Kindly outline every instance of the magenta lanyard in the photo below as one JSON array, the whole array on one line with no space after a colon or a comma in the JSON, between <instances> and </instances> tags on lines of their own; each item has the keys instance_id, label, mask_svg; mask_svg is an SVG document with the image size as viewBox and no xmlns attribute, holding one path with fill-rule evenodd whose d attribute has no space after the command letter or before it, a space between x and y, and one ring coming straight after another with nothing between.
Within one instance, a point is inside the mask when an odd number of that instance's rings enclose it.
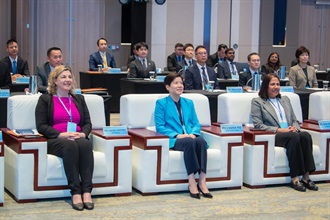
<instances>
[{"instance_id":1,"label":"magenta lanyard","mask_svg":"<svg viewBox=\"0 0 330 220\"><path fill-rule=\"evenodd\" d=\"M64 108L68 114L70 118L70 122L72 122L72 114L71 105L71 101L70 94L68 95L69 101L69 103L70 109L68 110L62 101L60 97L56 94L57 97Z\"/></svg>"}]
</instances>

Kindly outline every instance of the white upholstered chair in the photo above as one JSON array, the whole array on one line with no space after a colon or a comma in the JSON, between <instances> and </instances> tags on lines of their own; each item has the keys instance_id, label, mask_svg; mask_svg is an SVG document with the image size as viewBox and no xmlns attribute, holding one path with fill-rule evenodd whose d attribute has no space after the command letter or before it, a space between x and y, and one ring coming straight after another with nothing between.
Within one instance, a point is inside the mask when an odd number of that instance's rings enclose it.
<instances>
[{"instance_id":1,"label":"white upholstered chair","mask_svg":"<svg viewBox=\"0 0 330 220\"><path fill-rule=\"evenodd\" d=\"M156 100L166 96L169 94L132 94L122 96L120 100L120 121L121 125L127 125L132 138L133 164L133 187L144 194L173 191L187 190L188 184L188 179L183 158L183 152L177 151L169 150L169 138L159 133L155 132L154 115ZM200 123L203 127L201 133L203 137L210 146L208 150L207 175L207 185L210 189L215 188L239 188L242 186L243 144L242 134L229 134L225 135L219 133L219 128L215 126L211 126L209 105L207 97L200 94L184 94L181 96L193 100L197 115Z\"/></svg>"},{"instance_id":2,"label":"white upholstered chair","mask_svg":"<svg viewBox=\"0 0 330 220\"><path fill-rule=\"evenodd\" d=\"M308 119L311 120L319 121L320 120L330 120L330 91L323 91L321 92L317 92L310 94L309 99L309 114Z\"/></svg>"},{"instance_id":3,"label":"white upholstered chair","mask_svg":"<svg viewBox=\"0 0 330 220\"><path fill-rule=\"evenodd\" d=\"M4 200L4 144L1 140L0 142L0 207L3 206Z\"/></svg>"},{"instance_id":4,"label":"white upholstered chair","mask_svg":"<svg viewBox=\"0 0 330 220\"><path fill-rule=\"evenodd\" d=\"M244 129L244 146L243 179L244 185L253 188L264 187L264 185L289 183L291 179L289 173L288 162L285 149L281 147L276 147L274 143L276 134L264 131L253 131L248 127L252 125L252 120L250 112L251 108L251 102L254 97L258 97L258 93L236 94L227 93L218 96L218 123L242 123L247 124ZM325 145L321 144L322 141L318 140L312 134L313 140L313 154L316 165L316 171L324 170L324 168L329 166L329 162L325 153L326 149ZM297 118L299 122L302 122L302 113L299 96L294 93L282 93L283 96L288 96L290 100ZM329 179L329 174L319 174L315 172L311 178L315 181Z\"/></svg>"},{"instance_id":5,"label":"white upholstered chair","mask_svg":"<svg viewBox=\"0 0 330 220\"><path fill-rule=\"evenodd\" d=\"M5 187L14 197L18 202L31 201L44 198L66 197L70 195L63 166L62 159L53 155L47 154L47 144L46 139L42 138L34 139L30 139L17 138L4 131L5 155ZM123 195L130 195L132 191L131 145L129 136L115 137L108 138L102 136L102 130L93 130L96 129L101 129L105 126L104 105L102 97L95 95L84 95L91 117L93 131L90 136L93 145L94 161L93 186L92 195L116 194ZM7 127L12 130L19 129L36 128L35 121L35 109L39 96L35 95L29 96L21 95L19 96L13 96L8 99L8 112Z\"/></svg>"}]
</instances>

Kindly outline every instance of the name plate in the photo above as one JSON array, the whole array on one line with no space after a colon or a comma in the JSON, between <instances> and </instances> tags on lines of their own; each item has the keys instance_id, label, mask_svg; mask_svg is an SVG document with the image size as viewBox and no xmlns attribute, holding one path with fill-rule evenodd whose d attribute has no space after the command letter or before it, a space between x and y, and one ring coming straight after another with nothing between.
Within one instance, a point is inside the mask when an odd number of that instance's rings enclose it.
<instances>
[{"instance_id":1,"label":"name plate","mask_svg":"<svg viewBox=\"0 0 330 220\"><path fill-rule=\"evenodd\" d=\"M16 83L19 84L29 84L29 81L30 77L16 77Z\"/></svg>"},{"instance_id":2,"label":"name plate","mask_svg":"<svg viewBox=\"0 0 330 220\"><path fill-rule=\"evenodd\" d=\"M109 68L108 71L108 73L121 73L121 69L119 68Z\"/></svg>"},{"instance_id":3,"label":"name plate","mask_svg":"<svg viewBox=\"0 0 330 220\"><path fill-rule=\"evenodd\" d=\"M2 132L1 130L0 132L0 142L2 142L3 141Z\"/></svg>"},{"instance_id":4,"label":"name plate","mask_svg":"<svg viewBox=\"0 0 330 220\"><path fill-rule=\"evenodd\" d=\"M220 125L221 129L221 133L243 133L243 129L242 124L222 124Z\"/></svg>"},{"instance_id":5,"label":"name plate","mask_svg":"<svg viewBox=\"0 0 330 220\"><path fill-rule=\"evenodd\" d=\"M243 91L242 87L226 87L227 94L228 93L243 93Z\"/></svg>"},{"instance_id":6,"label":"name plate","mask_svg":"<svg viewBox=\"0 0 330 220\"><path fill-rule=\"evenodd\" d=\"M124 135L128 135L127 126L104 126L103 129L103 135L106 136L113 136Z\"/></svg>"},{"instance_id":7,"label":"name plate","mask_svg":"<svg viewBox=\"0 0 330 220\"><path fill-rule=\"evenodd\" d=\"M321 130L330 130L330 120L322 120L318 121L319 126Z\"/></svg>"},{"instance_id":8,"label":"name plate","mask_svg":"<svg viewBox=\"0 0 330 220\"><path fill-rule=\"evenodd\" d=\"M82 94L82 93L80 88L76 88L75 90L75 94Z\"/></svg>"},{"instance_id":9,"label":"name plate","mask_svg":"<svg viewBox=\"0 0 330 220\"><path fill-rule=\"evenodd\" d=\"M280 92L294 92L293 86L281 86L280 88Z\"/></svg>"},{"instance_id":10,"label":"name plate","mask_svg":"<svg viewBox=\"0 0 330 220\"><path fill-rule=\"evenodd\" d=\"M0 89L0 98L8 98L10 95L10 90L8 89Z\"/></svg>"},{"instance_id":11,"label":"name plate","mask_svg":"<svg viewBox=\"0 0 330 220\"><path fill-rule=\"evenodd\" d=\"M156 68L156 73L159 74L163 71L162 70L161 68Z\"/></svg>"},{"instance_id":12,"label":"name plate","mask_svg":"<svg viewBox=\"0 0 330 220\"><path fill-rule=\"evenodd\" d=\"M156 80L160 82L164 82L164 80L166 76L156 76Z\"/></svg>"}]
</instances>

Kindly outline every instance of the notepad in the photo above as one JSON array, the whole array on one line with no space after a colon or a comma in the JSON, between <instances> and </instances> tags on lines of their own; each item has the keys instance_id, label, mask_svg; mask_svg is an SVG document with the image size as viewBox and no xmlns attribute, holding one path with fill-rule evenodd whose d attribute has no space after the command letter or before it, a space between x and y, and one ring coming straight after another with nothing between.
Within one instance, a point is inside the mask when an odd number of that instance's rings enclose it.
<instances>
[{"instance_id":1,"label":"notepad","mask_svg":"<svg viewBox=\"0 0 330 220\"><path fill-rule=\"evenodd\" d=\"M31 129L16 129L16 133L22 135L33 135L36 133Z\"/></svg>"}]
</instances>

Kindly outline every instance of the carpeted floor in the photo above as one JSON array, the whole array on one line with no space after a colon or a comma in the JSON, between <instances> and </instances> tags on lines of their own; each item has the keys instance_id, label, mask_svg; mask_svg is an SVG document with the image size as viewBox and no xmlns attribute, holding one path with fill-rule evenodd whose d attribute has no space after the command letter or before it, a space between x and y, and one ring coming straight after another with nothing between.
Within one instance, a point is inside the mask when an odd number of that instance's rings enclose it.
<instances>
[{"instance_id":1,"label":"carpeted floor","mask_svg":"<svg viewBox=\"0 0 330 220\"><path fill-rule=\"evenodd\" d=\"M47 200L43 200L33 203L18 204L12 198L5 194L5 200L4 207L0 207L0 219L105 219L330 219L330 184L324 183L319 183L319 192L308 191L304 193L295 191L287 186L274 186L261 189L251 189L244 187L237 190L212 190L213 199L202 198L198 200L190 198L188 191L182 192L165 193L151 196L143 196L133 191L132 195L123 197L105 196L98 196L94 197L95 209L91 211L87 210L80 212L72 209L70 198L66 198Z\"/></svg>"},{"instance_id":2,"label":"carpeted floor","mask_svg":"<svg viewBox=\"0 0 330 220\"><path fill-rule=\"evenodd\" d=\"M34 203L17 204L7 193L5 196L4 207L0 207L0 219L62 219L60 220L69 219L314 219L326 219L330 220L330 183L318 183L319 189L317 192L309 191L303 193L295 191L286 185L270 186L260 189L251 189L244 187L238 190L212 190L213 199L209 199L203 198L200 200L190 198L188 191L180 192L165 193L149 196L142 196L134 191L131 196L122 197L106 196L94 196L95 209L91 211L86 210L79 212L72 209L70 198L65 198L46 200L40 200ZM111 125L119 125L119 114L111 114Z\"/></svg>"}]
</instances>

